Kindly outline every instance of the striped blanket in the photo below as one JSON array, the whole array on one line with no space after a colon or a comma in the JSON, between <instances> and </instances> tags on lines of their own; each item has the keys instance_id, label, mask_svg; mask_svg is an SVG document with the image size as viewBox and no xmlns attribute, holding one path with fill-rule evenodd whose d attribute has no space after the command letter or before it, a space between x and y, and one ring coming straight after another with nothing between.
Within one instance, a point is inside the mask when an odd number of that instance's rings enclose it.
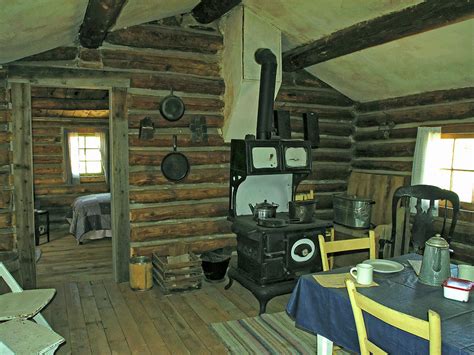
<instances>
[{"instance_id":1,"label":"striped blanket","mask_svg":"<svg viewBox=\"0 0 474 355\"><path fill-rule=\"evenodd\" d=\"M228 349L231 354L316 354L316 337L295 327L294 323L285 312L271 314L264 314L260 316L243 319L211 324L210 327L218 336Z\"/></svg>"}]
</instances>

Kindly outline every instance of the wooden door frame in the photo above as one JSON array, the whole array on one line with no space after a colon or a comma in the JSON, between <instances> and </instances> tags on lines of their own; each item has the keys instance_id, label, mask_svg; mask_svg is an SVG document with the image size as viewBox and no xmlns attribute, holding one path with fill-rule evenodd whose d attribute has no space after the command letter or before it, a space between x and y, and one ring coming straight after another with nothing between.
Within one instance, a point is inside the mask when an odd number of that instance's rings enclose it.
<instances>
[{"instance_id":1,"label":"wooden door frame","mask_svg":"<svg viewBox=\"0 0 474 355\"><path fill-rule=\"evenodd\" d=\"M116 282L126 282L129 278L128 268L130 252L129 188L128 139L127 91L130 86L130 80L126 78L100 77L100 73L92 72L87 76L76 74L71 70L69 77L54 78L45 76L35 77L22 75L21 69L15 68L9 72L8 81L12 88L12 105L14 148L13 157L15 206L16 221L22 221L16 233L20 263L20 270L25 288L34 288L36 284L36 276L34 230L34 203L33 194L32 147L31 86L41 86L63 88L104 89L109 91L109 116L111 176L110 183L111 201L113 274ZM19 123L24 124L29 121L29 129L17 129ZM27 149L17 150L20 145Z\"/></svg>"}]
</instances>

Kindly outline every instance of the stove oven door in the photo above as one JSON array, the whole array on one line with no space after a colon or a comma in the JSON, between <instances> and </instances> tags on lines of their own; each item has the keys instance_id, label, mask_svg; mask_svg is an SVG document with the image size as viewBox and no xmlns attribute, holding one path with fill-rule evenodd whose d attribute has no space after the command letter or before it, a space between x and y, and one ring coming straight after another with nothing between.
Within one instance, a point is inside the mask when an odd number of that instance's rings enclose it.
<instances>
[{"instance_id":1,"label":"stove oven door","mask_svg":"<svg viewBox=\"0 0 474 355\"><path fill-rule=\"evenodd\" d=\"M325 233L322 231L314 230L312 231L295 232L287 234L286 267L292 274L300 274L316 272L322 270L320 254L318 244L318 234Z\"/></svg>"}]
</instances>

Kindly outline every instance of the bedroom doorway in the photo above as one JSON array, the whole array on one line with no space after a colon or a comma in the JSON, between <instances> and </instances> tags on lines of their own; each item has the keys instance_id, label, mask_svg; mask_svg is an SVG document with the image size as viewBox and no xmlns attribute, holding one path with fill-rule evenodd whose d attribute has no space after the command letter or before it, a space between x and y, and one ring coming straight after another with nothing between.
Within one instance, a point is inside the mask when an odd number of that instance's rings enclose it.
<instances>
[{"instance_id":1,"label":"bedroom doorway","mask_svg":"<svg viewBox=\"0 0 474 355\"><path fill-rule=\"evenodd\" d=\"M84 79L61 80L57 86L51 79L34 79L34 87L24 83L24 77L18 83L13 73L10 81L12 88L13 115L23 119L22 125L27 123L25 117L29 116L29 130L14 128L17 144L30 142L31 176L25 172L23 181L31 181L23 187L15 181L15 189L19 196L28 196L28 188L34 197L30 202L21 200L30 207L17 212L17 238L23 278L29 287L36 287L36 275L42 284L65 280L88 280L109 278L121 283L128 279L129 232L128 207L128 143L122 139L128 136L128 127L126 111L126 87L104 87L104 81L91 78L87 84ZM75 218L84 220L73 229L73 235L69 234L70 227L66 224L66 215L74 222L70 207L76 199L85 196L98 200L92 208L95 212L86 217ZM28 151L14 152L17 160L28 161ZM115 235L114 230L121 231L117 238L106 238L111 235ZM30 103L30 110L25 109L26 103ZM87 210L83 203L81 209Z\"/></svg>"}]
</instances>

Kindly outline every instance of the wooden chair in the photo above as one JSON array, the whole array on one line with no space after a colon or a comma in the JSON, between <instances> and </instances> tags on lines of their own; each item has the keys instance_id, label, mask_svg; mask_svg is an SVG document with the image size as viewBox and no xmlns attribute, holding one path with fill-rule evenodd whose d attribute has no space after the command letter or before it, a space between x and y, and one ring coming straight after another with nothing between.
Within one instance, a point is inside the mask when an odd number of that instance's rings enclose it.
<instances>
[{"instance_id":1,"label":"wooden chair","mask_svg":"<svg viewBox=\"0 0 474 355\"><path fill-rule=\"evenodd\" d=\"M388 354L380 348L370 341L367 334L362 311L366 312L388 324L404 331L415 335L429 341L429 354L434 355L441 354L441 322L439 314L431 310L428 311L428 321L416 318L384 306L357 292L354 282L348 278L345 282L348 291L357 331L359 341L360 351L362 355L373 353L374 354Z\"/></svg>"},{"instance_id":2,"label":"wooden chair","mask_svg":"<svg viewBox=\"0 0 474 355\"><path fill-rule=\"evenodd\" d=\"M0 349L0 353L30 353L53 354L59 345L65 341L62 337L55 333L40 312L52 299L56 293L55 289L47 289L23 290L1 261L0 263L0 276L5 282L12 292L6 293L0 295ZM32 318L35 322L28 321L27 318Z\"/></svg>"},{"instance_id":3,"label":"wooden chair","mask_svg":"<svg viewBox=\"0 0 474 355\"><path fill-rule=\"evenodd\" d=\"M376 256L375 241L375 235L373 229L368 232L369 236L366 238L357 238L351 239L334 241L334 228L331 229L331 240L326 243L324 236L319 235L319 244L321 255L322 265L323 271L329 271L333 266L333 255L328 259L328 254L339 252L369 249L369 258L374 260Z\"/></svg>"},{"instance_id":4,"label":"wooden chair","mask_svg":"<svg viewBox=\"0 0 474 355\"><path fill-rule=\"evenodd\" d=\"M391 258L399 253L395 254L395 250L400 244L400 255L409 252L409 244L412 243L415 251L420 252L423 250L425 241L439 232L449 243L453 236L457 220L460 207L459 197L455 192L428 185L400 186L395 192L392 201L392 227L390 240L379 239L379 257L382 258L384 248L387 243L390 247L390 252ZM433 215L435 201L444 201L445 205L442 227L440 231L436 230ZM412 199L416 199L416 211L411 228L411 240L408 240L410 232L410 204ZM404 219L403 223L397 223L398 205L399 201L403 201L405 208ZM447 210L446 206L448 201L452 204L452 217L449 229L447 229L448 219ZM429 200L429 206L425 212L422 207L422 200ZM396 230L399 226L401 230Z\"/></svg>"}]
</instances>

